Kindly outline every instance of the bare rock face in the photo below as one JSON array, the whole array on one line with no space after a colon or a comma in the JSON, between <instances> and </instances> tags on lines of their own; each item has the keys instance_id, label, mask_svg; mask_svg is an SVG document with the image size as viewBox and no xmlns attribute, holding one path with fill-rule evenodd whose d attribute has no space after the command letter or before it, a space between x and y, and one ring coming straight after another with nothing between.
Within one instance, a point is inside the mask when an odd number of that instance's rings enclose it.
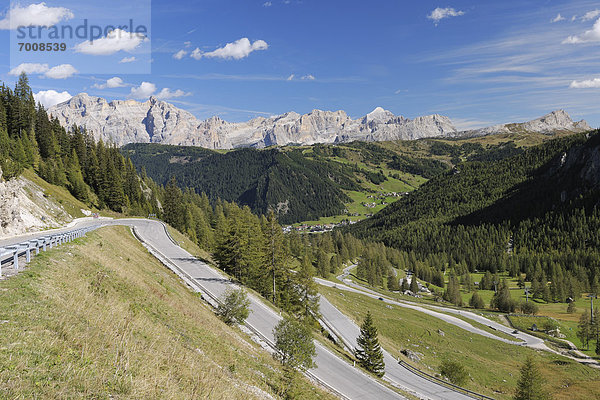
<instances>
[{"instance_id":1,"label":"bare rock face","mask_svg":"<svg viewBox=\"0 0 600 400\"><path fill-rule=\"evenodd\" d=\"M360 119L353 120L343 111L329 111L315 110L303 115L293 112L267 118L261 117L239 123L230 123L216 116L200 122L190 113L153 97L144 102L129 100L108 102L104 99L82 93L65 102L50 108L49 113L54 116L66 127L76 126L85 127L98 139L114 143L120 146L130 143L143 142L198 146L213 149L228 149L242 147L255 147L260 148L276 145L330 143L346 142L355 140L366 141L408 140L434 137L479 136L501 133L522 132L533 132L552 133L560 131L580 132L591 129L585 121L574 122L566 112L559 110L529 122L499 125L470 131L458 132L448 117L436 114L409 119L394 114L379 107Z\"/></svg>"},{"instance_id":2,"label":"bare rock face","mask_svg":"<svg viewBox=\"0 0 600 400\"><path fill-rule=\"evenodd\" d=\"M30 181L22 177L8 181L2 181L2 172L0 169L0 238L48 228L57 227L66 222L70 222L72 218L64 209L61 205L45 197L42 188Z\"/></svg>"},{"instance_id":3,"label":"bare rock face","mask_svg":"<svg viewBox=\"0 0 600 400\"><path fill-rule=\"evenodd\" d=\"M556 110L544 116L527 122L496 125L479 129L459 132L458 131L457 136L471 137L505 133L538 132L538 133L551 134L559 132L571 132L575 133L584 132L592 129L585 120L574 122L569 115L563 110Z\"/></svg>"},{"instance_id":4,"label":"bare rock face","mask_svg":"<svg viewBox=\"0 0 600 400\"><path fill-rule=\"evenodd\" d=\"M98 139L115 143L120 146L128 143L147 142L180 145L191 145L214 149L227 149L241 147L265 147L274 145L331 143L355 140L374 141L423 138L454 135L456 131L449 118L438 115L419 117L413 120L398 116L379 107L361 119L353 120L343 111L328 111L316 110L304 115L291 112L267 118L261 117L240 123L229 123L216 116L201 122L188 112L152 97L146 103L129 100L108 102L104 99L82 93L65 102L50 108L49 113L57 118L64 127L74 126L85 127Z\"/></svg>"}]
</instances>

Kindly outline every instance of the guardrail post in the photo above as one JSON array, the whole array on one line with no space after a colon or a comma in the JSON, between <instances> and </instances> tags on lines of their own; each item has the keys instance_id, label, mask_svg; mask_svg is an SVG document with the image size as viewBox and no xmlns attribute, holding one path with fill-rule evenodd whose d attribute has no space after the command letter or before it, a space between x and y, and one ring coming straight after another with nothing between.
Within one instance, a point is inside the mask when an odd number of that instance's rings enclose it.
<instances>
[{"instance_id":1,"label":"guardrail post","mask_svg":"<svg viewBox=\"0 0 600 400\"><path fill-rule=\"evenodd\" d=\"M30 249L31 251L29 244L28 245L28 246L26 250L26 263L30 263L31 261L31 253Z\"/></svg>"},{"instance_id":2,"label":"guardrail post","mask_svg":"<svg viewBox=\"0 0 600 400\"><path fill-rule=\"evenodd\" d=\"M13 257L13 266L15 270L17 270L19 269L18 256L18 248L13 251L15 251Z\"/></svg>"},{"instance_id":3,"label":"guardrail post","mask_svg":"<svg viewBox=\"0 0 600 400\"><path fill-rule=\"evenodd\" d=\"M35 253L36 255L39 254L39 241L36 240L35 247Z\"/></svg>"},{"instance_id":4,"label":"guardrail post","mask_svg":"<svg viewBox=\"0 0 600 400\"><path fill-rule=\"evenodd\" d=\"M43 248L44 253L47 249L47 239L45 238L41 239L43 240L43 244L42 242Z\"/></svg>"}]
</instances>

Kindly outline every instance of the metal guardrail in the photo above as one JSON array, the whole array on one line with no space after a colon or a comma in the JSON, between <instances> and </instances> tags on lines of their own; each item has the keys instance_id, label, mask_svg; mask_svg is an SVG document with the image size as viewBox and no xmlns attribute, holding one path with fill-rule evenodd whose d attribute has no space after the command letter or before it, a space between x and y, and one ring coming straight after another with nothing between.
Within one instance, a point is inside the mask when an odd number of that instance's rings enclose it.
<instances>
[{"instance_id":1,"label":"metal guardrail","mask_svg":"<svg viewBox=\"0 0 600 400\"><path fill-rule=\"evenodd\" d=\"M2 275L2 265L12 263L13 268L17 271L21 268L19 258L25 256L25 264L30 263L32 255L39 254L40 250L45 251L54 247L74 240L83 236L87 233L98 228L98 226L94 226L58 233L52 234L32 239L16 244L4 247L0 247L0 278Z\"/></svg>"},{"instance_id":2,"label":"metal guardrail","mask_svg":"<svg viewBox=\"0 0 600 400\"><path fill-rule=\"evenodd\" d=\"M187 284L200 293L205 301L215 308L222 304L222 300L205 288L202 284L181 268L171 261L153 246L142 239L134 226L131 230L137 239L150 250L150 253L162 263L186 281ZM308 370L304 370L305 374L335 394L340 398L345 400L349 400L349 398ZM248 322L247 321L243 324L259 338L263 341L276 353L278 352L274 342L269 338ZM170 234L166 225L162 223L166 233L169 238L175 245L180 246Z\"/></svg>"},{"instance_id":3,"label":"metal guardrail","mask_svg":"<svg viewBox=\"0 0 600 400\"><path fill-rule=\"evenodd\" d=\"M477 393L453 384L442 379L436 377L418 369L411 365L401 360L398 363L398 364L415 374L419 375L425 379L437 384L444 386L452 390L466 395L475 399L486 400L494 400L493 398Z\"/></svg>"}]
</instances>

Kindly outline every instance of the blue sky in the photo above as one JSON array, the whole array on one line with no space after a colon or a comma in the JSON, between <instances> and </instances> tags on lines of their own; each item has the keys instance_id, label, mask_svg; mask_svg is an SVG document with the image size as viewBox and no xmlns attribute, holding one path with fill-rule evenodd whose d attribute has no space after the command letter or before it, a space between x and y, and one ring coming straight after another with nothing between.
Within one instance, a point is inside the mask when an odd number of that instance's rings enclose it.
<instances>
[{"instance_id":1,"label":"blue sky","mask_svg":"<svg viewBox=\"0 0 600 400\"><path fill-rule=\"evenodd\" d=\"M130 2L108 0L93 8L89 2L46 0L44 14L73 25L85 17L106 24L130 19L149 20L147 37L136 35L137 41L107 42L108 50L102 54L97 43L86 51L80 40L71 41L66 52L43 54L15 54L15 30L5 17L29 19L30 4L40 6L38 1L19 1L20 11L6 4L0 11L0 79L12 86L22 61L37 65L29 76L35 93L42 91L44 101L55 101L83 91L109 99L143 98L152 93L204 119L216 114L231 122L294 111L305 114L315 108L327 110L344 109L351 117L359 117L379 106L409 118L435 113L449 116L460 129L531 119L562 107L576 119L584 118L594 127L600 126L600 3L591 1L454 1L444 2L385 0L358 1L274 0L269 1L239 0L155 1L141 0Z\"/></svg>"}]
</instances>

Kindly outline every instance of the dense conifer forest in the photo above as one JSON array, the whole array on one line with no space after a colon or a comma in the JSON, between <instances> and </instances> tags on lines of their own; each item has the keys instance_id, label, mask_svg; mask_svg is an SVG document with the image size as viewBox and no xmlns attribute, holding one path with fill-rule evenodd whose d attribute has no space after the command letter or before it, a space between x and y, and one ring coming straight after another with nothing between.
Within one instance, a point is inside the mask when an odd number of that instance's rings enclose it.
<instances>
[{"instance_id":1,"label":"dense conifer forest","mask_svg":"<svg viewBox=\"0 0 600 400\"><path fill-rule=\"evenodd\" d=\"M487 271L491 274L506 272L515 278L520 273L526 274L525 280L531 283L534 297L555 302L565 302L569 297L578 299L582 292L598 292L600 275L600 206L599 202L600 174L597 168L597 159L600 148L600 133L595 132L551 140L544 144L517 152L499 160L494 157L478 157L478 161L467 161L456 165L452 170L433 178L418 190L389 206L373 217L350 227L348 231L363 239L380 241L409 255L421 278L433 283L439 284L439 271L449 271L451 276L462 277L468 272Z\"/></svg>"},{"instance_id":2,"label":"dense conifer forest","mask_svg":"<svg viewBox=\"0 0 600 400\"><path fill-rule=\"evenodd\" d=\"M45 180L53 184L65 187L78 199L93 207L104 208L123 213L141 215L159 212L155 194L138 175L131 161L123 157L116 146L94 141L91 134L76 127L66 131L55 118L49 117L45 109L40 105L36 106L26 75L22 73L13 91L4 85L0 86L0 166L5 180L19 176L25 168L32 168Z\"/></svg>"}]
</instances>

